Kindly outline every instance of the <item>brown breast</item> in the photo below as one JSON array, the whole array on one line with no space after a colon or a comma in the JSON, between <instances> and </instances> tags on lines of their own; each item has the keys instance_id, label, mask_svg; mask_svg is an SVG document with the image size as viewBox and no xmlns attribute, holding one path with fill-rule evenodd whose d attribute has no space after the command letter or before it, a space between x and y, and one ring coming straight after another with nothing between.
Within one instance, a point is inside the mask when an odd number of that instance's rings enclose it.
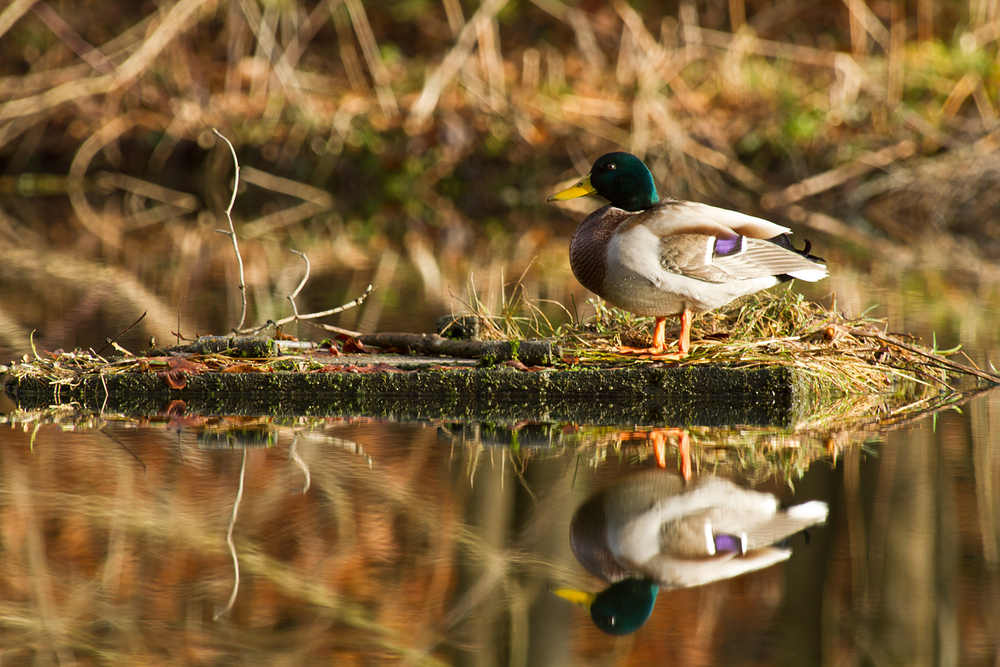
<instances>
[{"instance_id":1,"label":"brown breast","mask_svg":"<svg viewBox=\"0 0 1000 667\"><path fill-rule=\"evenodd\" d=\"M593 212L579 224L574 233L570 245L570 259L571 267L576 278L584 287L604 298L603 288L606 269L607 246L615 231L635 214L608 205Z\"/></svg>"}]
</instances>

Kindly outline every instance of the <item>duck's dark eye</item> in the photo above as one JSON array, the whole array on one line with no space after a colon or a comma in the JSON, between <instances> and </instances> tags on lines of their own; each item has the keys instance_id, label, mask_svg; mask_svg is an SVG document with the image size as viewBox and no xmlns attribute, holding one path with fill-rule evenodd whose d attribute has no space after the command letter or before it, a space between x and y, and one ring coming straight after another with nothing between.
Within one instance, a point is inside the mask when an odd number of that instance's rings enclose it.
<instances>
[{"instance_id":1,"label":"duck's dark eye","mask_svg":"<svg viewBox=\"0 0 1000 667\"><path fill-rule=\"evenodd\" d=\"M608 163L610 164L606 165L606 170L611 171L615 170L617 167L615 163Z\"/></svg>"}]
</instances>

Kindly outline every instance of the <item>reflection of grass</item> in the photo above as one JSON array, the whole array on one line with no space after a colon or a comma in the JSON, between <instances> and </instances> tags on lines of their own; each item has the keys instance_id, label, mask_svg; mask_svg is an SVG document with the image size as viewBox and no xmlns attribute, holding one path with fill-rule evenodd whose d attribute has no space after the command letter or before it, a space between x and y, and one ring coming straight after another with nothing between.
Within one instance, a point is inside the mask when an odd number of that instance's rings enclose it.
<instances>
[{"instance_id":1,"label":"reflection of grass","mask_svg":"<svg viewBox=\"0 0 1000 667\"><path fill-rule=\"evenodd\" d=\"M489 429L455 432L451 439L463 447L460 455L466 463L466 472L473 484L482 467L508 467L511 471L511 483L520 483L519 471L540 459L563 458L587 468L599 468L604 466L647 467L653 462L653 442L649 433L662 429L652 425L615 427L551 423L547 424L492 425ZM686 429L690 437L693 468L696 474L730 474L754 481L777 477L791 483L802 476L814 461L829 459L843 449L877 437L877 432L843 430L827 425L822 429L796 429L751 427L729 428L694 427ZM667 468L678 468L676 437L667 437ZM529 433L532 447L514 447L521 433ZM544 431L546 444L540 445L540 436Z\"/></svg>"},{"instance_id":2,"label":"reflection of grass","mask_svg":"<svg viewBox=\"0 0 1000 667\"><path fill-rule=\"evenodd\" d=\"M816 409L789 427L766 427L752 426L708 427L679 424L625 424L614 426L553 422L493 424L473 424L472 428L450 429L448 440L462 446L461 455L466 464L466 473L473 482L480 468L507 465L516 472L541 459L560 458L573 460L576 468L599 468L610 464L631 467L650 467L654 459L652 433L671 426L683 428L690 438L693 469L696 474L733 475L755 482L776 478L791 484L805 473L814 462L825 460L834 463L848 451L885 438L888 433L907 426L919 419L958 408L981 392L973 391L964 393L932 393L912 402L898 401L890 397L871 395L847 397L811 406ZM667 434L667 468L679 469L676 435Z\"/></svg>"}]
</instances>

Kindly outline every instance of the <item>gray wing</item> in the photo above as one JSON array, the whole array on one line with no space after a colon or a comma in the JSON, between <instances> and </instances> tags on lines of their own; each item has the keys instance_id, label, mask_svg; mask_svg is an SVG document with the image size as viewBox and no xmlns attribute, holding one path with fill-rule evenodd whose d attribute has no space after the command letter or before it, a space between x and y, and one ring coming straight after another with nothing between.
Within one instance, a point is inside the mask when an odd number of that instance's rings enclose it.
<instances>
[{"instance_id":1,"label":"gray wing","mask_svg":"<svg viewBox=\"0 0 1000 667\"><path fill-rule=\"evenodd\" d=\"M661 264L666 271L716 283L745 279L801 273L825 273L825 267L770 241L745 237L726 239L697 234L681 234L662 237L660 241Z\"/></svg>"}]
</instances>

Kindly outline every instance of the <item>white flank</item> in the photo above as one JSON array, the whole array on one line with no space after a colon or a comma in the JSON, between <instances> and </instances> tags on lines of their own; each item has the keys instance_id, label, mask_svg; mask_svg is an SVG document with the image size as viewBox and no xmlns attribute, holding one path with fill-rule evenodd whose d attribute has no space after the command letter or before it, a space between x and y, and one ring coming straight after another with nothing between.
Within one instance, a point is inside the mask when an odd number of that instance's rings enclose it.
<instances>
[{"instance_id":1,"label":"white flank","mask_svg":"<svg viewBox=\"0 0 1000 667\"><path fill-rule=\"evenodd\" d=\"M787 273L793 278L811 282L815 282L827 277L828 271L824 265L818 264L817 263L816 268L800 270Z\"/></svg>"},{"instance_id":2,"label":"white flank","mask_svg":"<svg viewBox=\"0 0 1000 667\"><path fill-rule=\"evenodd\" d=\"M818 523L825 522L828 514L828 507L826 503L822 501L810 501L805 503L789 507L786 511L787 516L805 521L809 521L812 523Z\"/></svg>"}]
</instances>

